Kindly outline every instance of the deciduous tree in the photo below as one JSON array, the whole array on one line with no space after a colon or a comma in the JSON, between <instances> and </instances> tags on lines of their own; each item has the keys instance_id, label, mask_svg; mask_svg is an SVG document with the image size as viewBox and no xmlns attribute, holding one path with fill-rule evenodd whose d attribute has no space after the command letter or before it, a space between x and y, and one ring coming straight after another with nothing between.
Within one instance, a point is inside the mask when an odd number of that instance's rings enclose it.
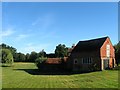
<instances>
[{"instance_id":1,"label":"deciduous tree","mask_svg":"<svg viewBox=\"0 0 120 90\"><path fill-rule=\"evenodd\" d=\"M34 61L38 58L38 54L34 51L32 51L30 55L30 59L29 57L30 62L36 62Z\"/></svg>"},{"instance_id":2,"label":"deciduous tree","mask_svg":"<svg viewBox=\"0 0 120 90\"><path fill-rule=\"evenodd\" d=\"M46 57L47 56L45 51L44 50L44 49L38 53L38 57Z\"/></svg>"},{"instance_id":3,"label":"deciduous tree","mask_svg":"<svg viewBox=\"0 0 120 90\"><path fill-rule=\"evenodd\" d=\"M120 64L120 41L118 44L114 45L115 51L115 57L117 65Z\"/></svg>"},{"instance_id":4,"label":"deciduous tree","mask_svg":"<svg viewBox=\"0 0 120 90\"><path fill-rule=\"evenodd\" d=\"M5 65L10 65L11 66L12 65L14 61L13 60L13 56L10 50L8 49L1 49L2 53L1 51L2 55L2 63Z\"/></svg>"},{"instance_id":5,"label":"deciduous tree","mask_svg":"<svg viewBox=\"0 0 120 90\"><path fill-rule=\"evenodd\" d=\"M57 46L56 45L55 54L57 57L63 57L67 56L68 50L68 48L63 44L64 45L60 44Z\"/></svg>"}]
</instances>

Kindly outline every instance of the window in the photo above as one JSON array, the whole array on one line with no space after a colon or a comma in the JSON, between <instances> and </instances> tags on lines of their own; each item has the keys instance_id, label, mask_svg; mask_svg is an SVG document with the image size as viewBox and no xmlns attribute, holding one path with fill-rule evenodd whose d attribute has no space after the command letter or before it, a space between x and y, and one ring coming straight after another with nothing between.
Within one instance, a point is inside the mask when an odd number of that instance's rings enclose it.
<instances>
[{"instance_id":1,"label":"window","mask_svg":"<svg viewBox=\"0 0 120 90\"><path fill-rule=\"evenodd\" d=\"M78 62L78 60L76 59L74 59L74 64L77 64Z\"/></svg>"},{"instance_id":2,"label":"window","mask_svg":"<svg viewBox=\"0 0 120 90\"><path fill-rule=\"evenodd\" d=\"M110 57L110 45L108 45L110 44L106 45L106 56L109 57Z\"/></svg>"},{"instance_id":3,"label":"window","mask_svg":"<svg viewBox=\"0 0 120 90\"><path fill-rule=\"evenodd\" d=\"M88 58L82 58L82 63L85 64L91 64L92 62L92 58L90 57L86 57Z\"/></svg>"}]
</instances>

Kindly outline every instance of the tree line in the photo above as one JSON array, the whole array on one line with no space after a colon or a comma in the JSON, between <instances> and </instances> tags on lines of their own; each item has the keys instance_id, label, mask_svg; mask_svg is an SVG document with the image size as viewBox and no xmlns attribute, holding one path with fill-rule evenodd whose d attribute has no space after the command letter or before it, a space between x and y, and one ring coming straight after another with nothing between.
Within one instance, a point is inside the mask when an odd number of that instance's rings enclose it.
<instances>
[{"instance_id":1,"label":"tree line","mask_svg":"<svg viewBox=\"0 0 120 90\"><path fill-rule=\"evenodd\" d=\"M50 58L63 57L67 57L69 52L68 51L69 48L67 47L63 44L61 44L57 45L54 53L47 54L44 50L44 49L37 53L38 52L33 51L30 53L25 54L20 52L17 52L17 49L11 46L7 45L3 43L0 45L0 48L1 46L0 53L3 53L1 54L0 55L2 55L2 60L1 58L3 64L6 60L8 64L11 60L12 63L13 61L16 62L35 62L36 59L42 57ZM117 66L119 63L120 65L120 42L118 43L115 45L114 44L115 52L115 57Z\"/></svg>"},{"instance_id":2,"label":"tree line","mask_svg":"<svg viewBox=\"0 0 120 90\"><path fill-rule=\"evenodd\" d=\"M59 44L58 47L57 45L54 53L47 54L44 50L44 49L37 53L38 52L33 51L30 53L25 54L20 52L17 52L17 49L11 46L7 45L3 43L0 45L2 52L1 50L2 54L2 61L5 60L7 60L7 56L10 52L10 56L13 58L14 62L35 62L36 59L40 57L54 58L59 57L67 57L68 53L68 47L67 47L63 44ZM7 49L7 53L6 51Z\"/></svg>"}]
</instances>

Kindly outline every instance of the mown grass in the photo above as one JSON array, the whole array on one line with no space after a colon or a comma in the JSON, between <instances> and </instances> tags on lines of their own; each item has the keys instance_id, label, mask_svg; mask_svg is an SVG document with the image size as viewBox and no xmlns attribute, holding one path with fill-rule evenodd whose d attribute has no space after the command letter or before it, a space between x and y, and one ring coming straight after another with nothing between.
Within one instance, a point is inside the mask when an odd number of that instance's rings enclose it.
<instances>
[{"instance_id":1,"label":"mown grass","mask_svg":"<svg viewBox=\"0 0 120 90\"><path fill-rule=\"evenodd\" d=\"M48 74L48 75L41 73L43 74L39 74L33 73L35 74L28 73L31 72L36 72L38 71L37 68L34 63L15 63L13 67L2 67L2 88L118 88L118 71L116 70L107 70L103 71L95 72L80 74L74 74L54 75Z\"/></svg>"}]
</instances>

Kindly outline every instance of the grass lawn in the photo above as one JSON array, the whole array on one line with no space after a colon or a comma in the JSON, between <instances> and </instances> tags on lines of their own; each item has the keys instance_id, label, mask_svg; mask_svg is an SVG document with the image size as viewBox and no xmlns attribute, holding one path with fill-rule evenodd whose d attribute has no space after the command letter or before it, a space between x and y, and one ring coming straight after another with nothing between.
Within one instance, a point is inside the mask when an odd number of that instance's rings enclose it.
<instances>
[{"instance_id":1,"label":"grass lawn","mask_svg":"<svg viewBox=\"0 0 120 90\"><path fill-rule=\"evenodd\" d=\"M54 75L48 74L48 75L41 73L43 74L38 74L37 72L37 68L34 63L14 63L14 66L12 67L2 67L2 88L118 88L118 71L116 70L107 70L103 71L95 72L80 74L62 75ZM32 72L34 73L31 73Z\"/></svg>"}]
</instances>

